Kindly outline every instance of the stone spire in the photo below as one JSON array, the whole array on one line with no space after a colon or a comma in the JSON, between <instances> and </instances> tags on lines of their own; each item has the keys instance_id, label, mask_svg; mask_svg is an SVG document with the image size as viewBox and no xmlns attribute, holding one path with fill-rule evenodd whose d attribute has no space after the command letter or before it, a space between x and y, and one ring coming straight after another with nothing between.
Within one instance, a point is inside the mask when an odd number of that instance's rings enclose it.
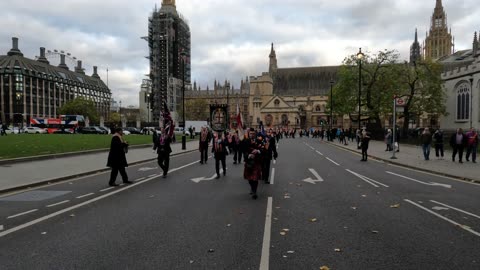
<instances>
[{"instance_id":1,"label":"stone spire","mask_svg":"<svg viewBox=\"0 0 480 270\"><path fill-rule=\"evenodd\" d=\"M477 38L477 32L475 32L474 35L473 45L473 49L472 53L474 57L479 53L479 40Z\"/></svg>"},{"instance_id":2,"label":"stone spire","mask_svg":"<svg viewBox=\"0 0 480 270\"><path fill-rule=\"evenodd\" d=\"M442 0L437 0L433 13L431 17L431 26L427 37L425 41L425 59L431 59L436 60L447 55L452 54L453 42L451 30L449 32L447 21L447 17L442 4Z\"/></svg>"},{"instance_id":3,"label":"stone spire","mask_svg":"<svg viewBox=\"0 0 480 270\"><path fill-rule=\"evenodd\" d=\"M410 63L417 62L420 60L421 60L421 50L420 45L418 41L418 36L417 29L415 29L415 38L413 43L410 48Z\"/></svg>"},{"instance_id":4,"label":"stone spire","mask_svg":"<svg viewBox=\"0 0 480 270\"><path fill-rule=\"evenodd\" d=\"M272 42L271 47L271 51L269 56L270 60L269 67L269 73L272 78L274 78L278 67L277 64L276 52L275 52L274 48L274 44Z\"/></svg>"},{"instance_id":5,"label":"stone spire","mask_svg":"<svg viewBox=\"0 0 480 270\"><path fill-rule=\"evenodd\" d=\"M162 6L167 5L175 6L175 0L163 0L162 2Z\"/></svg>"}]
</instances>

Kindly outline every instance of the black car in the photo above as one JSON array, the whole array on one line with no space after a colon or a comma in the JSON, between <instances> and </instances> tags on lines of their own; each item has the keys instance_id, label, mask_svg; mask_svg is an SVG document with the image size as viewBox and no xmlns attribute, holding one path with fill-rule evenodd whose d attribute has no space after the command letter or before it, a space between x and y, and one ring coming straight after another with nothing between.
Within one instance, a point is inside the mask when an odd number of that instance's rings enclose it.
<instances>
[{"instance_id":1,"label":"black car","mask_svg":"<svg viewBox=\"0 0 480 270\"><path fill-rule=\"evenodd\" d=\"M104 131L104 134L110 134L110 129L109 128L100 126L99 128Z\"/></svg>"},{"instance_id":2,"label":"black car","mask_svg":"<svg viewBox=\"0 0 480 270\"><path fill-rule=\"evenodd\" d=\"M97 126L91 126L93 127L101 131L100 132L99 134L108 134L108 130L105 129L101 127Z\"/></svg>"},{"instance_id":3,"label":"black car","mask_svg":"<svg viewBox=\"0 0 480 270\"><path fill-rule=\"evenodd\" d=\"M127 130L132 134L142 134L142 132L138 129L134 127L126 127L125 130Z\"/></svg>"},{"instance_id":4,"label":"black car","mask_svg":"<svg viewBox=\"0 0 480 270\"><path fill-rule=\"evenodd\" d=\"M79 133L86 134L102 134L105 132L103 131L99 128L97 127L91 126L89 127L85 127L80 130Z\"/></svg>"}]
</instances>

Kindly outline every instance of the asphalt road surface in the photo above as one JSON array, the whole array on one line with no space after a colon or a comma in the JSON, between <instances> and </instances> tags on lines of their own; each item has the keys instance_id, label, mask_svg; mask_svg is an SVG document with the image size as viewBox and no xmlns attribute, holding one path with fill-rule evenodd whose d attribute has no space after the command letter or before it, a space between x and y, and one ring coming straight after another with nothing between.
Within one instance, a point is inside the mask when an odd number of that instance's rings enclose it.
<instances>
[{"instance_id":1,"label":"asphalt road surface","mask_svg":"<svg viewBox=\"0 0 480 270\"><path fill-rule=\"evenodd\" d=\"M373 160L361 162L361 156L313 139L281 139L278 150L280 158L272 164L271 185L260 184L257 201L250 198L248 182L243 179L243 165L233 164L231 155L227 157L227 175L216 180L213 158L205 165L199 164L199 152L176 156L171 159L171 171L165 180L155 162L129 167L127 171L134 184L111 188L107 186L109 173L103 173L0 197L0 269L289 269L319 269L323 266L333 269L480 269L480 185L473 184L393 166Z\"/></svg>"}]
</instances>

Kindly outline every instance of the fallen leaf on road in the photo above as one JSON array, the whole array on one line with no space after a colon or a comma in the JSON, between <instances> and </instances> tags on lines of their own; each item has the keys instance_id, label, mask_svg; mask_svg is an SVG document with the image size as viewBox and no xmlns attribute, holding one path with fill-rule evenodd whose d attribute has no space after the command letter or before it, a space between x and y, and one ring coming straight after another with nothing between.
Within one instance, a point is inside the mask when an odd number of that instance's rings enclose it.
<instances>
[{"instance_id":1,"label":"fallen leaf on road","mask_svg":"<svg viewBox=\"0 0 480 270\"><path fill-rule=\"evenodd\" d=\"M292 254L296 251L287 251L288 254Z\"/></svg>"},{"instance_id":2,"label":"fallen leaf on road","mask_svg":"<svg viewBox=\"0 0 480 270\"><path fill-rule=\"evenodd\" d=\"M148 197L152 198L156 196L155 195L151 195Z\"/></svg>"},{"instance_id":3,"label":"fallen leaf on road","mask_svg":"<svg viewBox=\"0 0 480 270\"><path fill-rule=\"evenodd\" d=\"M302 186L302 184L295 184L298 186Z\"/></svg>"},{"instance_id":4,"label":"fallen leaf on road","mask_svg":"<svg viewBox=\"0 0 480 270\"><path fill-rule=\"evenodd\" d=\"M278 218L274 218L274 220L278 220Z\"/></svg>"},{"instance_id":5,"label":"fallen leaf on road","mask_svg":"<svg viewBox=\"0 0 480 270\"><path fill-rule=\"evenodd\" d=\"M231 227L231 224L228 224L225 226L230 227Z\"/></svg>"},{"instance_id":6,"label":"fallen leaf on road","mask_svg":"<svg viewBox=\"0 0 480 270\"><path fill-rule=\"evenodd\" d=\"M393 204L395 205L390 205L390 208L399 208L400 204Z\"/></svg>"},{"instance_id":7,"label":"fallen leaf on road","mask_svg":"<svg viewBox=\"0 0 480 270\"><path fill-rule=\"evenodd\" d=\"M293 182L289 182L290 185L293 185Z\"/></svg>"},{"instance_id":8,"label":"fallen leaf on road","mask_svg":"<svg viewBox=\"0 0 480 270\"><path fill-rule=\"evenodd\" d=\"M43 232L40 234L44 235L48 233L47 232Z\"/></svg>"},{"instance_id":9,"label":"fallen leaf on road","mask_svg":"<svg viewBox=\"0 0 480 270\"><path fill-rule=\"evenodd\" d=\"M330 268L326 266L322 266L321 268L320 266L320 270L330 270Z\"/></svg>"},{"instance_id":10,"label":"fallen leaf on road","mask_svg":"<svg viewBox=\"0 0 480 270\"><path fill-rule=\"evenodd\" d=\"M346 226L344 226L344 229L348 229L348 227Z\"/></svg>"},{"instance_id":11,"label":"fallen leaf on road","mask_svg":"<svg viewBox=\"0 0 480 270\"><path fill-rule=\"evenodd\" d=\"M311 222L316 222L318 220L315 218L310 219Z\"/></svg>"},{"instance_id":12,"label":"fallen leaf on road","mask_svg":"<svg viewBox=\"0 0 480 270\"><path fill-rule=\"evenodd\" d=\"M375 234L378 234L380 232L378 231L374 230L370 231Z\"/></svg>"},{"instance_id":13,"label":"fallen leaf on road","mask_svg":"<svg viewBox=\"0 0 480 270\"><path fill-rule=\"evenodd\" d=\"M211 253L215 252L215 250L213 249L209 249L208 252Z\"/></svg>"},{"instance_id":14,"label":"fallen leaf on road","mask_svg":"<svg viewBox=\"0 0 480 270\"><path fill-rule=\"evenodd\" d=\"M189 261L191 265L194 261L192 260L191 260Z\"/></svg>"},{"instance_id":15,"label":"fallen leaf on road","mask_svg":"<svg viewBox=\"0 0 480 270\"><path fill-rule=\"evenodd\" d=\"M68 183L71 185L74 183L70 182Z\"/></svg>"},{"instance_id":16,"label":"fallen leaf on road","mask_svg":"<svg viewBox=\"0 0 480 270\"><path fill-rule=\"evenodd\" d=\"M286 234L286 232L282 232L284 231L280 232L280 236L281 235L285 236Z\"/></svg>"},{"instance_id":17,"label":"fallen leaf on road","mask_svg":"<svg viewBox=\"0 0 480 270\"><path fill-rule=\"evenodd\" d=\"M286 229L282 229L282 231L287 232L290 230L288 229L284 228Z\"/></svg>"},{"instance_id":18,"label":"fallen leaf on road","mask_svg":"<svg viewBox=\"0 0 480 270\"><path fill-rule=\"evenodd\" d=\"M284 258L287 258L287 256L285 255L281 256Z\"/></svg>"},{"instance_id":19,"label":"fallen leaf on road","mask_svg":"<svg viewBox=\"0 0 480 270\"><path fill-rule=\"evenodd\" d=\"M356 210L358 208L356 207L350 207L354 210Z\"/></svg>"},{"instance_id":20,"label":"fallen leaf on road","mask_svg":"<svg viewBox=\"0 0 480 270\"><path fill-rule=\"evenodd\" d=\"M71 214L70 217L75 217L75 214Z\"/></svg>"},{"instance_id":21,"label":"fallen leaf on road","mask_svg":"<svg viewBox=\"0 0 480 270\"><path fill-rule=\"evenodd\" d=\"M285 194L284 199L289 199L291 197L286 195Z\"/></svg>"},{"instance_id":22,"label":"fallen leaf on road","mask_svg":"<svg viewBox=\"0 0 480 270\"><path fill-rule=\"evenodd\" d=\"M334 251L337 252L341 252L341 249L337 248L335 248Z\"/></svg>"},{"instance_id":23,"label":"fallen leaf on road","mask_svg":"<svg viewBox=\"0 0 480 270\"><path fill-rule=\"evenodd\" d=\"M278 206L274 208L279 209L282 208Z\"/></svg>"},{"instance_id":24,"label":"fallen leaf on road","mask_svg":"<svg viewBox=\"0 0 480 270\"><path fill-rule=\"evenodd\" d=\"M360 195L363 197L367 197L367 195Z\"/></svg>"}]
</instances>

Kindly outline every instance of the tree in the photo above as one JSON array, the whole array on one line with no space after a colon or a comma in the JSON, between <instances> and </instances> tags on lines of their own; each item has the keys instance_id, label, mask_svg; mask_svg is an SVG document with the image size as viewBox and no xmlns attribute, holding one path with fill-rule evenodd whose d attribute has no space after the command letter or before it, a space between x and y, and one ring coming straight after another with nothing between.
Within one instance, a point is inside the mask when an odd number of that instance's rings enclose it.
<instances>
[{"instance_id":1,"label":"tree","mask_svg":"<svg viewBox=\"0 0 480 270\"><path fill-rule=\"evenodd\" d=\"M205 121L209 116L209 106L206 99L190 99L185 101L186 120L195 121ZM180 109L180 114L178 115L181 115L181 111Z\"/></svg>"},{"instance_id":2,"label":"tree","mask_svg":"<svg viewBox=\"0 0 480 270\"><path fill-rule=\"evenodd\" d=\"M399 74L399 83L402 87L397 95L405 95L409 97L405 105L403 115L404 119L403 128L403 137L407 136L409 121L413 115L421 115L425 113L440 115L444 115L447 113L445 104L446 94L443 90L441 76L442 68L440 64L430 61L420 61L409 64L406 62L402 65L396 65L397 74Z\"/></svg>"},{"instance_id":3,"label":"tree","mask_svg":"<svg viewBox=\"0 0 480 270\"><path fill-rule=\"evenodd\" d=\"M110 113L109 117L108 122L115 123L119 123L121 120L120 114L117 112L113 112L111 113Z\"/></svg>"},{"instance_id":4,"label":"tree","mask_svg":"<svg viewBox=\"0 0 480 270\"><path fill-rule=\"evenodd\" d=\"M89 118L90 121L96 123L99 121L99 117L95 104L92 100L88 100L82 97L78 97L66 103L59 109L59 113L61 114L76 115L82 115Z\"/></svg>"},{"instance_id":5,"label":"tree","mask_svg":"<svg viewBox=\"0 0 480 270\"><path fill-rule=\"evenodd\" d=\"M373 56L366 54L362 61L362 81L360 102L361 110L361 120L370 123L372 131L375 135L381 128L381 118L392 111L392 99L395 88L395 76L393 67L398 59L399 55L394 51L384 50ZM333 95L333 109L334 113L342 115L348 115L352 121L358 121L358 96L359 70L358 61L355 55L351 55L344 60L338 75L339 80L334 88ZM330 103L327 105L330 110Z\"/></svg>"}]
</instances>

